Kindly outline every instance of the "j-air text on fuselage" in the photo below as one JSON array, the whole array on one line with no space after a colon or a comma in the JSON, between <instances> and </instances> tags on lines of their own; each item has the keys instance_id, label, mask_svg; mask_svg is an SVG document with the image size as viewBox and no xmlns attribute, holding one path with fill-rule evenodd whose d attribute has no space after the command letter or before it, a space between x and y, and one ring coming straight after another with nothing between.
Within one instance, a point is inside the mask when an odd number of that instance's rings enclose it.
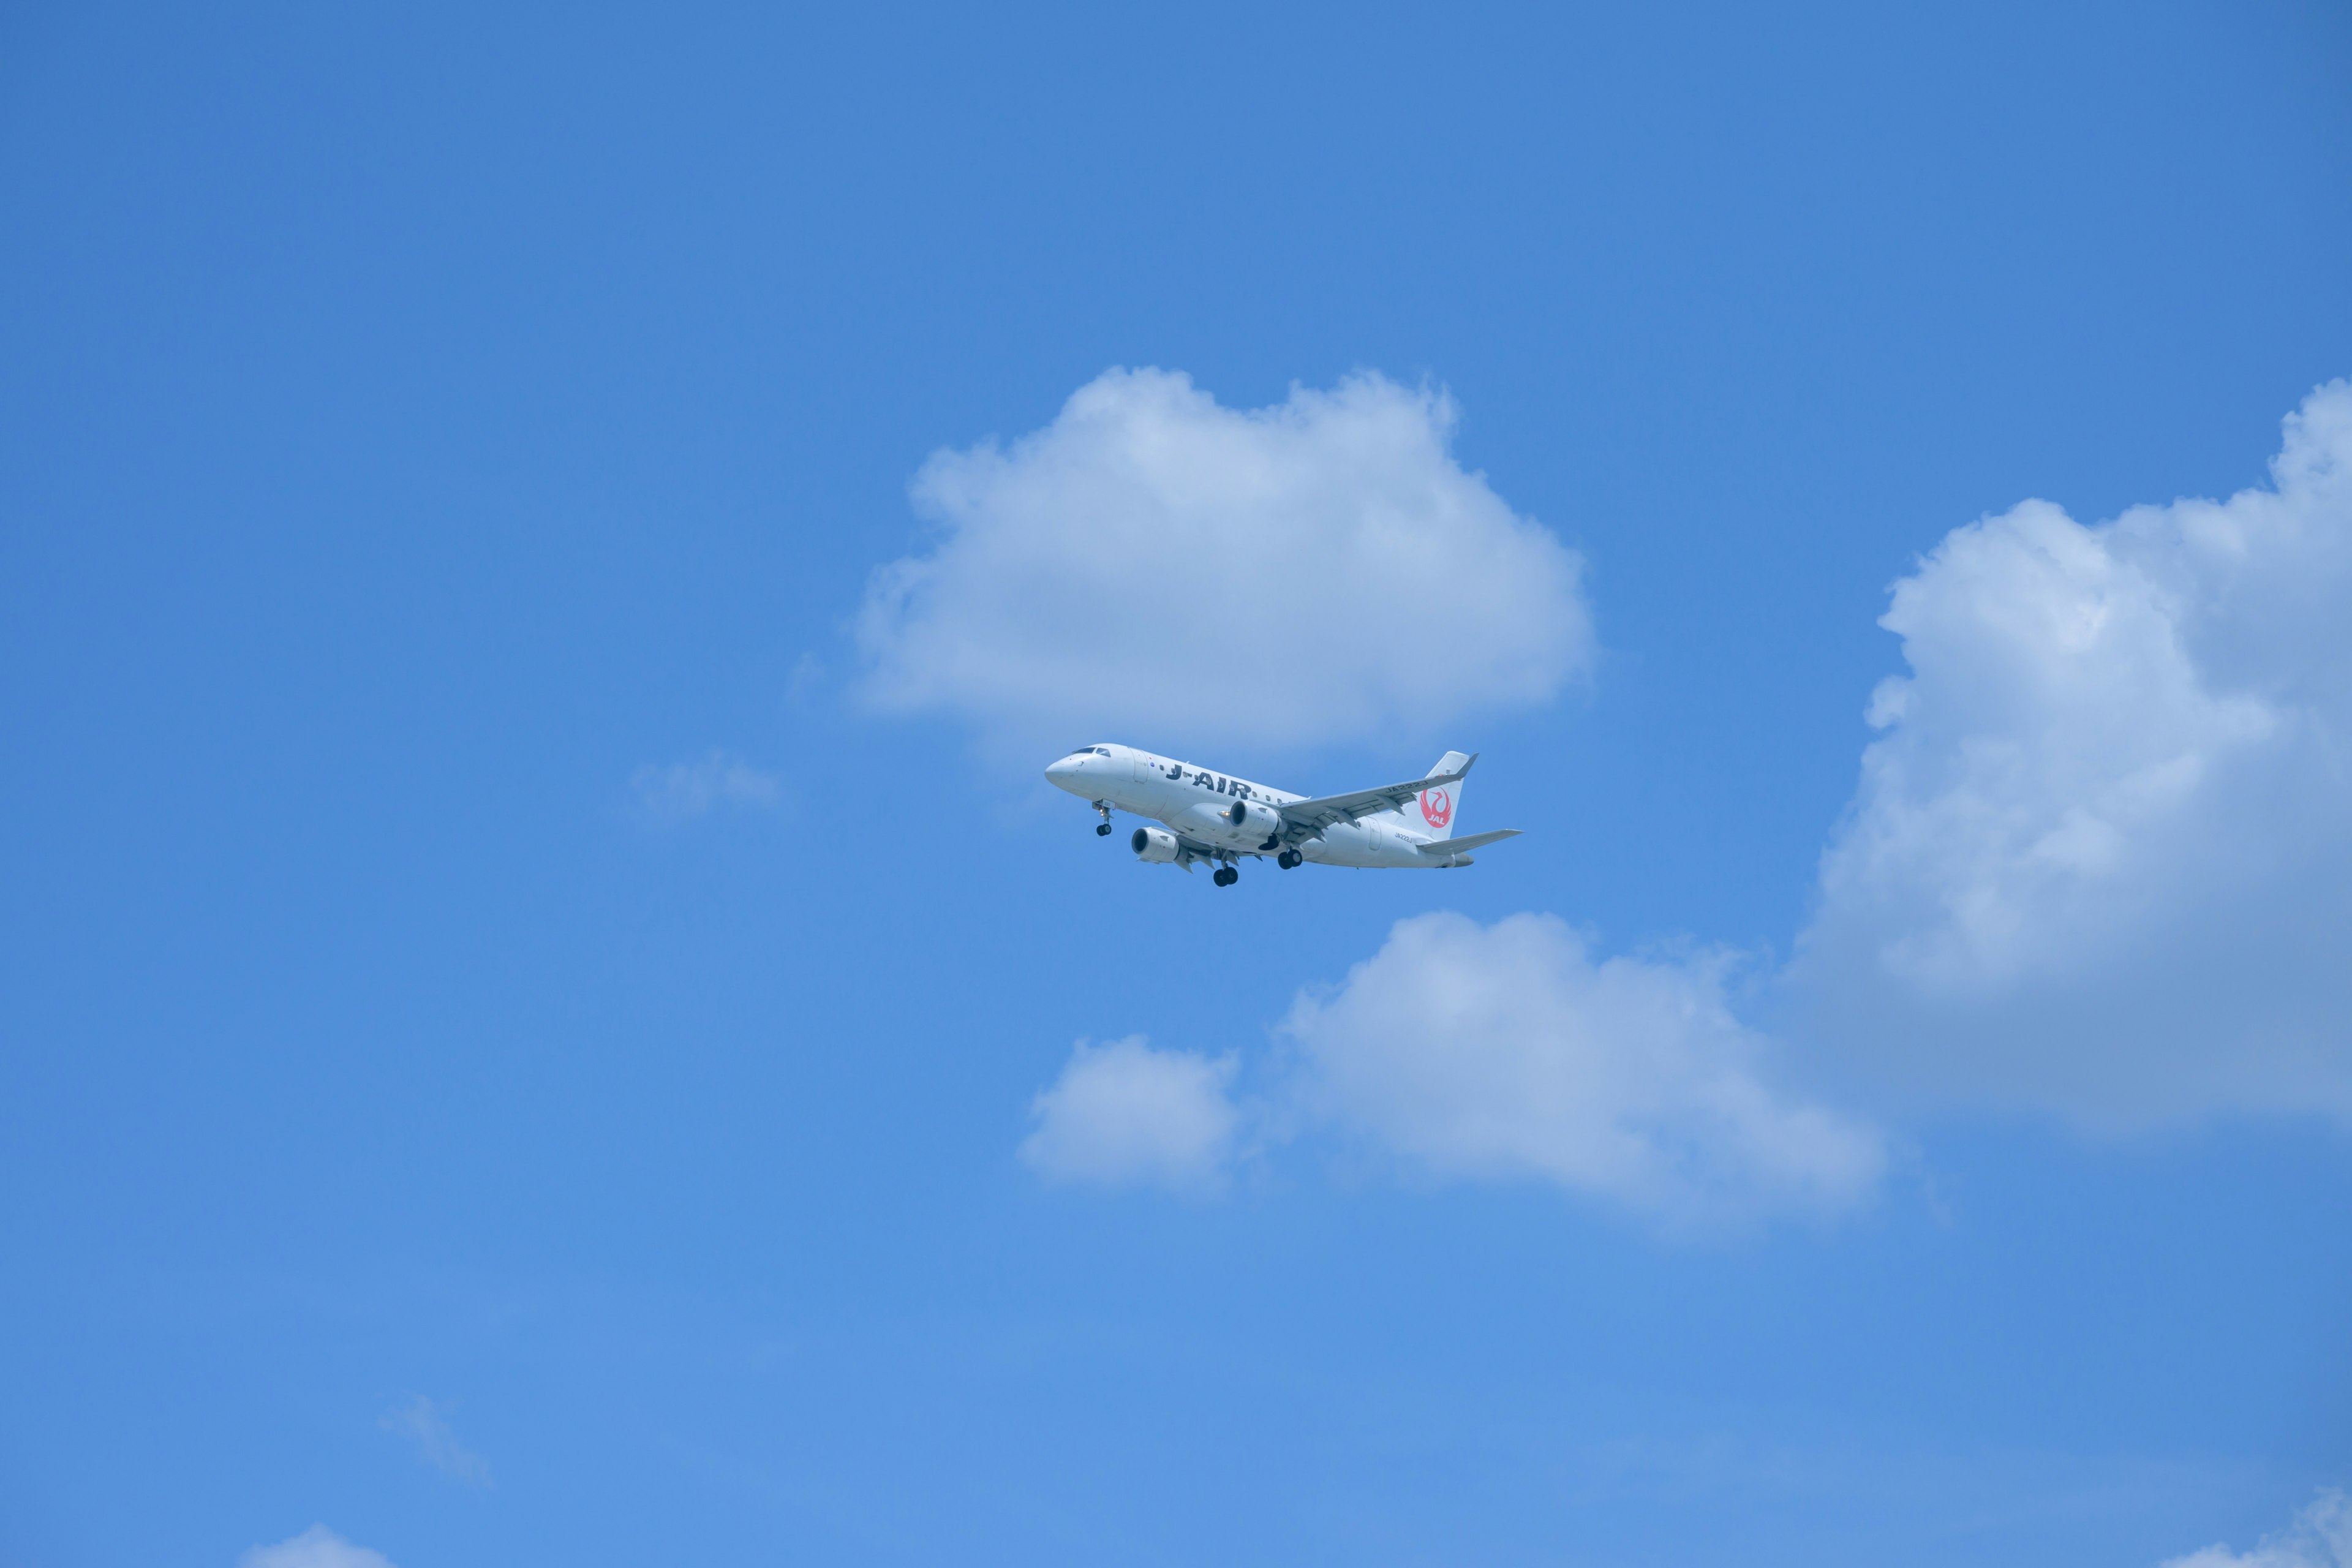
<instances>
[{"instance_id":1,"label":"j-air text on fuselage","mask_svg":"<svg viewBox=\"0 0 2352 1568\"><path fill-rule=\"evenodd\" d=\"M1213 880L1223 887L1237 881L1240 858L1270 856L1286 870L1306 862L1368 868L1449 868L1472 864L1471 850L1518 834L1514 828L1454 837L1464 779L1477 757L1449 751L1423 779L1344 795L1308 798L1122 745L1097 744L1077 749L1045 770L1050 783L1089 802L1103 816L1096 833L1110 835L1112 810L1122 809L1160 824L1135 828L1129 845L1140 861L1190 868L1202 860L1217 866Z\"/></svg>"}]
</instances>

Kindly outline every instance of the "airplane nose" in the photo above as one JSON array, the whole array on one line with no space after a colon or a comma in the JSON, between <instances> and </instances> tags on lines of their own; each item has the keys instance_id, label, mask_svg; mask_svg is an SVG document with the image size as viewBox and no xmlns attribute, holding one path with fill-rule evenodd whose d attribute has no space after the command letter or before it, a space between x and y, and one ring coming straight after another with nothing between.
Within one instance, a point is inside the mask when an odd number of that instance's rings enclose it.
<instances>
[{"instance_id":1,"label":"airplane nose","mask_svg":"<svg viewBox=\"0 0 2352 1568\"><path fill-rule=\"evenodd\" d=\"M1080 781L1083 776L1080 767L1075 761L1064 760L1045 769L1045 776L1049 782L1059 787L1073 793L1084 793Z\"/></svg>"}]
</instances>

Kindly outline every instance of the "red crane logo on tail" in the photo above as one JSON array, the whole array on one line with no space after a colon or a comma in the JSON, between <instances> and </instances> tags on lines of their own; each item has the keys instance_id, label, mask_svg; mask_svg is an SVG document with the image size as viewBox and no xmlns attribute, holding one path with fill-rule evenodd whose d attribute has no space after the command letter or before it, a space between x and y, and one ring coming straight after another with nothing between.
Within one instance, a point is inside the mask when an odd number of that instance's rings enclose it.
<instances>
[{"instance_id":1,"label":"red crane logo on tail","mask_svg":"<svg viewBox=\"0 0 2352 1568\"><path fill-rule=\"evenodd\" d=\"M1421 811L1426 822L1433 828L1444 829L1450 823L1453 806L1448 792L1443 789L1433 789L1423 792L1420 797Z\"/></svg>"}]
</instances>

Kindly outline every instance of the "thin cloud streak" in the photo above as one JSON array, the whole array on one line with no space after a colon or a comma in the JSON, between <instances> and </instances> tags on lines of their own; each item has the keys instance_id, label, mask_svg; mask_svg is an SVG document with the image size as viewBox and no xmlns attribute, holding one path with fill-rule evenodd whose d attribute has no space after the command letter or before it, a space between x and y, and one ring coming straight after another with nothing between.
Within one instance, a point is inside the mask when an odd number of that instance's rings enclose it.
<instances>
[{"instance_id":1,"label":"thin cloud streak","mask_svg":"<svg viewBox=\"0 0 2352 1568\"><path fill-rule=\"evenodd\" d=\"M237 1568L395 1568L389 1559L375 1551L355 1545L320 1523L298 1535L277 1544L251 1548L238 1557Z\"/></svg>"},{"instance_id":2,"label":"thin cloud streak","mask_svg":"<svg viewBox=\"0 0 2352 1568\"><path fill-rule=\"evenodd\" d=\"M457 1439L448 1423L431 1399L420 1394L380 1417L380 1428L407 1438L415 1445L422 1458L437 1470L467 1485L487 1489L493 1484L489 1466L482 1457L466 1448Z\"/></svg>"},{"instance_id":3,"label":"thin cloud streak","mask_svg":"<svg viewBox=\"0 0 2352 1568\"><path fill-rule=\"evenodd\" d=\"M2162 1568L2352 1568L2352 1500L2338 1489L2324 1489L2284 1532L2266 1538L2244 1553L2234 1552L2219 1543L2167 1562Z\"/></svg>"},{"instance_id":4,"label":"thin cloud streak","mask_svg":"<svg viewBox=\"0 0 2352 1568\"><path fill-rule=\"evenodd\" d=\"M659 826L674 826L721 808L764 809L777 805L782 797L778 779L724 752L716 749L698 762L641 766L632 776L631 785L640 808L649 820Z\"/></svg>"}]
</instances>

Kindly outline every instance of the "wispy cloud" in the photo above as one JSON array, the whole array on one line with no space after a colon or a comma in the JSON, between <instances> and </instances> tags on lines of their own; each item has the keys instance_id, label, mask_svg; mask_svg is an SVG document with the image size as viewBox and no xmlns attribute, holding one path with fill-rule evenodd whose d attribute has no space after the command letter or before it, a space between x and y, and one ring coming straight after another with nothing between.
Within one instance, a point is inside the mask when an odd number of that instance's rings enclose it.
<instances>
[{"instance_id":1,"label":"wispy cloud","mask_svg":"<svg viewBox=\"0 0 2352 1568\"><path fill-rule=\"evenodd\" d=\"M2341 1489L2326 1489L2301 1512L2284 1532L2267 1537L2244 1553L2234 1552L2219 1543L2168 1562L2163 1568L2352 1568L2352 1501Z\"/></svg>"},{"instance_id":2,"label":"wispy cloud","mask_svg":"<svg viewBox=\"0 0 2352 1568\"><path fill-rule=\"evenodd\" d=\"M828 672L814 653L804 651L794 663L787 678L785 691L785 700L795 707L805 705L820 691L827 679Z\"/></svg>"},{"instance_id":3,"label":"wispy cloud","mask_svg":"<svg viewBox=\"0 0 2352 1568\"><path fill-rule=\"evenodd\" d=\"M722 751L715 750L697 762L640 767L632 777L632 787L640 807L650 820L661 825L674 825L722 807L764 808L775 805L782 797L778 780Z\"/></svg>"},{"instance_id":4,"label":"wispy cloud","mask_svg":"<svg viewBox=\"0 0 2352 1568\"><path fill-rule=\"evenodd\" d=\"M320 1523L285 1542L250 1549L238 1558L238 1568L395 1568L388 1559L377 1552L352 1544Z\"/></svg>"},{"instance_id":5,"label":"wispy cloud","mask_svg":"<svg viewBox=\"0 0 2352 1568\"><path fill-rule=\"evenodd\" d=\"M459 1443L444 1415L431 1399L420 1394L380 1417L380 1427L413 1441L425 1461L446 1475L468 1485L486 1488L492 1484L488 1462Z\"/></svg>"}]
</instances>

